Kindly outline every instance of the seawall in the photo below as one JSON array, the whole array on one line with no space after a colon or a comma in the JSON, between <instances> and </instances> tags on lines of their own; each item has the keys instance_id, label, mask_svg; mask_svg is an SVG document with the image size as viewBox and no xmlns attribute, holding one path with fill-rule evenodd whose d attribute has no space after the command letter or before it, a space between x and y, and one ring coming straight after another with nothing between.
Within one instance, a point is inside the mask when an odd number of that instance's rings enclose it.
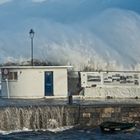
<instances>
[{"instance_id":1,"label":"seawall","mask_svg":"<svg viewBox=\"0 0 140 140\"><path fill-rule=\"evenodd\" d=\"M37 100L36 101L30 100L26 101L26 100L17 101L15 100L10 101L6 100L7 104L2 104L0 108L0 130L4 131L17 130L23 130L24 128L33 129L33 130L38 129L47 129L66 126L77 126L85 128L88 127L97 127L101 122L109 120L111 121L130 122L135 122L139 127L140 125L140 105L139 103L133 104L135 103L114 103L114 105L111 101L110 103L106 102L102 103L97 103L97 101L90 101L90 104L86 104L88 103L88 101L84 101L87 103L78 102L71 105L68 105L66 101L62 103L58 104L53 104L53 101L51 100L47 102L47 100L43 100L41 104L41 102Z\"/></svg>"},{"instance_id":2,"label":"seawall","mask_svg":"<svg viewBox=\"0 0 140 140\"><path fill-rule=\"evenodd\" d=\"M134 105L105 105L103 106L83 106L81 107L80 116L80 120L79 124L82 126L91 126L95 127L97 126L104 121L110 121L127 122L135 122L137 125L138 127L140 124L140 106Z\"/></svg>"}]
</instances>

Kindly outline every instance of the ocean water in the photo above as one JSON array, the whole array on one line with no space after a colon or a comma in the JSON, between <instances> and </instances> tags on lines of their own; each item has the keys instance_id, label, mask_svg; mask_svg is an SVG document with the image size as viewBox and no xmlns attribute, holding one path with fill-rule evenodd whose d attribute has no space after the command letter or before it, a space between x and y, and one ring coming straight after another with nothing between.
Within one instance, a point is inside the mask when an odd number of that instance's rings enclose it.
<instances>
[{"instance_id":1,"label":"ocean water","mask_svg":"<svg viewBox=\"0 0 140 140\"><path fill-rule=\"evenodd\" d=\"M72 129L61 131L54 132L50 131L29 131L15 132L8 134L0 134L0 140L127 140L140 140L140 130L138 129L137 129L132 132L127 132L111 133L113 134L107 133L102 133L99 128L89 129L74 129L74 128Z\"/></svg>"}]
</instances>

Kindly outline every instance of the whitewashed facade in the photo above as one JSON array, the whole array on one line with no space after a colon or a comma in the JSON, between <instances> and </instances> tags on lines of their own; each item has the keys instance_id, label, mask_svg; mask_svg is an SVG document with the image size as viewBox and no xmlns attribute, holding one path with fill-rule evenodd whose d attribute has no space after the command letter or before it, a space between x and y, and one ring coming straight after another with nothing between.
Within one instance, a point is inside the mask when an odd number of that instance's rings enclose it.
<instances>
[{"instance_id":1,"label":"whitewashed facade","mask_svg":"<svg viewBox=\"0 0 140 140\"><path fill-rule=\"evenodd\" d=\"M1 68L2 76L2 80L1 85L2 83L2 89L1 96L7 98L41 98L47 96L67 96L68 92L67 73L67 66L11 66L7 67L3 67Z\"/></svg>"},{"instance_id":2,"label":"whitewashed facade","mask_svg":"<svg viewBox=\"0 0 140 140\"><path fill-rule=\"evenodd\" d=\"M84 95L86 96L98 98L102 97L104 98L108 97L119 98L131 98L140 97L140 72L136 71L101 71L97 72L82 72L80 73L81 77L81 87L85 88L84 89Z\"/></svg>"}]
</instances>

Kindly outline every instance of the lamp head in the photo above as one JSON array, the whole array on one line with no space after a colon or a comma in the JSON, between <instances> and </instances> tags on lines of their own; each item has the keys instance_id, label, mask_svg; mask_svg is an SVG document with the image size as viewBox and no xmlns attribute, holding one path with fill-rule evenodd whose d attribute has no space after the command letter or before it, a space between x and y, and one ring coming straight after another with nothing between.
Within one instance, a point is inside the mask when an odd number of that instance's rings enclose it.
<instances>
[{"instance_id":1,"label":"lamp head","mask_svg":"<svg viewBox=\"0 0 140 140\"><path fill-rule=\"evenodd\" d=\"M29 35L30 33L30 38L33 38L35 33L33 29L30 29Z\"/></svg>"}]
</instances>

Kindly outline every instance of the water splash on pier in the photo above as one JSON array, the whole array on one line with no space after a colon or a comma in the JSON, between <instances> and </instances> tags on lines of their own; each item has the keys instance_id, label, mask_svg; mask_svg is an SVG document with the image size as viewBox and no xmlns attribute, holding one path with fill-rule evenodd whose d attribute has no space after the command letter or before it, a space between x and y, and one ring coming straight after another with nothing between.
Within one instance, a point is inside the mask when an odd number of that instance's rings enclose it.
<instances>
[{"instance_id":1,"label":"water splash on pier","mask_svg":"<svg viewBox=\"0 0 140 140\"><path fill-rule=\"evenodd\" d=\"M30 130L43 130L54 129L65 126L73 125L75 124L74 120L75 119L66 114L69 112L65 110L64 106L56 106L58 107L52 106L46 106L44 107L5 107L0 109L0 130L6 131L15 130L24 130L24 128L26 128Z\"/></svg>"}]
</instances>

